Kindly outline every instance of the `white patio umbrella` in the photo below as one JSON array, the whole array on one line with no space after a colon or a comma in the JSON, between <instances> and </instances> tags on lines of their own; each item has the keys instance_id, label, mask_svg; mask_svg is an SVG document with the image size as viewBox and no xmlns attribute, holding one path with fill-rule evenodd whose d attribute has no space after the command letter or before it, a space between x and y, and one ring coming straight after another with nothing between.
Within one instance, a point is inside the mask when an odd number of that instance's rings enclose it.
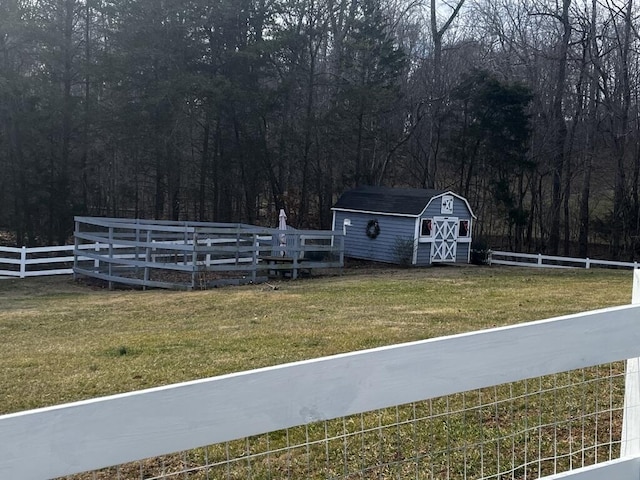
<instances>
[{"instance_id":1,"label":"white patio umbrella","mask_svg":"<svg viewBox=\"0 0 640 480\"><path fill-rule=\"evenodd\" d=\"M287 224L286 222L287 216L284 209L280 209L279 218L279 224L278 229L286 232L287 228ZM279 239L281 250L281 256L285 257L286 251L285 253L286 243L286 235L283 233L279 235Z\"/></svg>"}]
</instances>

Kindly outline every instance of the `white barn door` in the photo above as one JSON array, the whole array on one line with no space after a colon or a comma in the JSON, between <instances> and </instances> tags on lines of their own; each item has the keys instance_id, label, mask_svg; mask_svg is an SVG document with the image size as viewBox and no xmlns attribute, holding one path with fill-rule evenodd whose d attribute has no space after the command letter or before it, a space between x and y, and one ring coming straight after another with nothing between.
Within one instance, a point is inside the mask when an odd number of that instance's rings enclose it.
<instances>
[{"instance_id":1,"label":"white barn door","mask_svg":"<svg viewBox=\"0 0 640 480\"><path fill-rule=\"evenodd\" d=\"M455 262L456 258L456 253L458 230L458 217L434 217L433 222L433 240L431 246L431 262Z\"/></svg>"}]
</instances>

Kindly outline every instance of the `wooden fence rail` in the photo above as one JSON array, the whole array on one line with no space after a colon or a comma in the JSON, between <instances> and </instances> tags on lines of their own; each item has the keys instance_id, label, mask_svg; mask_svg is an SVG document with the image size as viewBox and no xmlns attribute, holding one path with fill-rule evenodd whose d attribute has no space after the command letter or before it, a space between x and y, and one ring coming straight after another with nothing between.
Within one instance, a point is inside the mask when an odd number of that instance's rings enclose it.
<instances>
[{"instance_id":1,"label":"wooden fence rail","mask_svg":"<svg viewBox=\"0 0 640 480\"><path fill-rule=\"evenodd\" d=\"M89 244L82 244L77 248L83 253L78 257L74 256L74 245L34 247L8 247L0 246L0 278L22 278L57 275L70 275L74 273L73 268L74 260L85 261L96 259L95 253L108 248L107 244L96 242ZM113 258L124 259L133 259L135 254L125 253L116 253L120 250L128 249L129 245L113 245L116 252ZM222 263L214 260L210 264Z\"/></svg>"},{"instance_id":2,"label":"wooden fence rail","mask_svg":"<svg viewBox=\"0 0 640 480\"><path fill-rule=\"evenodd\" d=\"M594 267L617 268L630 268L634 269L638 268L638 262L629 262L602 260L586 258L578 258L558 256L544 255L540 253L536 254L517 253L502 251L489 251L488 263L491 265L501 265L531 267L558 268L584 268L588 269Z\"/></svg>"},{"instance_id":3,"label":"wooden fence rail","mask_svg":"<svg viewBox=\"0 0 640 480\"><path fill-rule=\"evenodd\" d=\"M53 275L69 275L73 273L74 251L74 245L63 245L65 246L25 247L17 248L0 246L0 277L15 278L22 278ZM102 247L97 243L90 245L82 245L81 250L88 252ZM83 261L90 258L82 256Z\"/></svg>"},{"instance_id":4,"label":"wooden fence rail","mask_svg":"<svg viewBox=\"0 0 640 480\"><path fill-rule=\"evenodd\" d=\"M127 264L144 268L147 263L170 270L192 273L194 265L193 254L193 241L154 241L149 245L143 242L137 244L138 253L135 252L136 242L121 240L114 244L104 243L104 237L87 234L83 238L87 241L94 237L94 242L75 245L36 247L8 247L0 246L0 278L22 278L57 275L70 275L74 273L74 262L83 266L80 270L90 274L96 272L101 264L112 263L122 265ZM260 252L264 252L263 258L273 257L272 235L256 235L256 242L240 243L236 239L204 238L199 241L196 263L210 271L255 270L253 263L259 260ZM306 255L305 266L319 268L343 266L344 260L339 257L333 262L314 260L314 255L329 254L337 250L331 244L327 244L329 236L310 231L306 233L298 233L301 242L296 246L292 241L286 248L288 254L301 256ZM266 262L260 267L264 270L292 270L292 264L278 264L270 265ZM148 259L141 260L140 253L144 247L149 247L150 254ZM182 256L182 261L171 264L178 254ZM326 244L313 244L319 240ZM111 247L111 254L104 255Z\"/></svg>"},{"instance_id":5,"label":"wooden fence rail","mask_svg":"<svg viewBox=\"0 0 640 480\"><path fill-rule=\"evenodd\" d=\"M193 222L155 222L144 220L76 217L74 236L78 257L74 263L74 274L107 281L109 285L119 284L182 289L204 288L233 282L254 283L266 278L266 272L288 271L295 280L302 268L341 268L344 264L343 232L289 229L283 230L246 225ZM81 245L96 243L107 247L88 253L80 251Z\"/></svg>"},{"instance_id":6,"label":"wooden fence rail","mask_svg":"<svg viewBox=\"0 0 640 480\"><path fill-rule=\"evenodd\" d=\"M27 247L8 247L0 246L0 278L22 278L53 275L66 275L73 274L74 255L74 245ZM591 268L596 267L637 269L640 265L636 262L628 262L520 253L501 251L490 251L488 261L490 265L518 266L540 268ZM220 253L227 251L237 251L245 253L238 259L239 263L249 264L254 261L252 252L256 249L254 245L238 246L235 239L227 239L203 238L199 250L204 256L203 264L208 267L228 265L236 262L235 257L220 258ZM163 228L174 235L175 239L162 242L155 241L150 259L153 262L166 260L177 252L191 252L193 241L184 241L184 230L160 223ZM88 243L81 243L76 248L84 254L76 259L82 262L93 260L95 267L100 260L106 261L102 252L109 247L104 241L104 235L84 232L83 237ZM135 244L132 236L129 240L123 239L113 246L113 259L136 260L135 252L126 254L125 250ZM272 235L257 235L257 241L263 245L267 245L264 257L270 256L272 247ZM308 250L315 239L327 238L310 231L300 237ZM300 255L304 250L290 241L287 249L289 253ZM316 252L331 251L332 246L317 245L311 249ZM272 269L291 269L290 265L273 265ZM163 245L174 252L161 252ZM181 264L188 266L193 264L190 259ZM120 218L122 225L136 225L126 223ZM179 271L192 269L177 267ZM101 223L108 225L102 218ZM198 225L204 225L197 222L192 222ZM222 266L217 270L225 270Z\"/></svg>"}]
</instances>

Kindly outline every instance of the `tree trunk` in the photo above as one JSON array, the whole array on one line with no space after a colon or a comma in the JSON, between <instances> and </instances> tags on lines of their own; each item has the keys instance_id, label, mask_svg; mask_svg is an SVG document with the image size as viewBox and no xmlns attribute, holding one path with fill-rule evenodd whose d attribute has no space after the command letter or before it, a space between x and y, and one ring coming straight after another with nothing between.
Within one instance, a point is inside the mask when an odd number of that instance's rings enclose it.
<instances>
[{"instance_id":1,"label":"tree trunk","mask_svg":"<svg viewBox=\"0 0 640 480\"><path fill-rule=\"evenodd\" d=\"M426 153L426 169L423 183L426 188L435 188L437 181L436 173L438 169L438 158L440 138L440 125L442 112L444 101L444 81L442 73L442 67L443 38L458 14L463 5L465 0L458 0L449 16L442 27L438 28L437 22L438 8L436 4L436 0L431 0L430 7L430 22L433 47L433 70L430 98L429 102L432 108L431 115L429 116L428 139L428 149Z\"/></svg>"},{"instance_id":2,"label":"tree trunk","mask_svg":"<svg viewBox=\"0 0 640 480\"><path fill-rule=\"evenodd\" d=\"M614 141L617 156L615 181L611 246L613 259L620 259L622 243L626 238L627 227L626 222L625 205L626 183L625 161L630 102L631 96L629 70L629 55L631 40L631 28L633 0L628 0L624 21L625 21L623 38L620 47L620 65L619 78L621 94L620 103L617 107L619 119L619 127L613 131L615 136Z\"/></svg>"},{"instance_id":3,"label":"tree trunk","mask_svg":"<svg viewBox=\"0 0 640 480\"><path fill-rule=\"evenodd\" d=\"M562 176L565 164L565 145L567 134L567 128L564 116L563 101L566 84L566 73L568 52L571 35L571 25L569 19L569 8L572 0L563 0L563 7L560 19L563 29L563 35L558 47L558 67L554 93L554 98L551 115L553 120L554 130L552 168L552 184L551 215L549 239L549 254L558 255L560 239L560 215L562 207Z\"/></svg>"},{"instance_id":4,"label":"tree trunk","mask_svg":"<svg viewBox=\"0 0 640 480\"><path fill-rule=\"evenodd\" d=\"M597 11L598 5L597 0L592 0L591 22L588 41L589 49L589 72L590 70L589 81L588 118L586 148L586 156L584 164L584 171L580 197L579 212L578 256L582 258L587 258L589 254L589 241L588 243L590 218L589 205L592 168L596 148L597 116L597 108L598 80L596 74L596 64L599 63L596 30Z\"/></svg>"},{"instance_id":5,"label":"tree trunk","mask_svg":"<svg viewBox=\"0 0 640 480\"><path fill-rule=\"evenodd\" d=\"M205 121L205 125L203 130L202 147L200 162L198 202L198 218L200 222L205 221L206 217L205 213L206 197L206 185L208 173L209 151L210 123L208 117Z\"/></svg>"}]
</instances>

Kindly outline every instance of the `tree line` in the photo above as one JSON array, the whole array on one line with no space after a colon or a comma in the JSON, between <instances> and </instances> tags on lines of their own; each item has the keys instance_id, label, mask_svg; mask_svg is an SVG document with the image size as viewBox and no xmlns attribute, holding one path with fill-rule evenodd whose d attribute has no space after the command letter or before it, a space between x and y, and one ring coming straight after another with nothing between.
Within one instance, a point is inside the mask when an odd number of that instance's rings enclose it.
<instances>
[{"instance_id":1,"label":"tree line","mask_svg":"<svg viewBox=\"0 0 640 480\"><path fill-rule=\"evenodd\" d=\"M478 218L473 236L500 239L500 247L587 256L595 243L606 245L612 258L635 258L640 249L640 159L638 11L633 1L580 0L283 0L0 0L0 229L11 233L17 245L65 243L73 232L73 215L86 215L252 223L276 226L278 209L284 208L295 227L331 228L331 206L342 191L362 184L451 189L468 198Z\"/></svg>"}]
</instances>

